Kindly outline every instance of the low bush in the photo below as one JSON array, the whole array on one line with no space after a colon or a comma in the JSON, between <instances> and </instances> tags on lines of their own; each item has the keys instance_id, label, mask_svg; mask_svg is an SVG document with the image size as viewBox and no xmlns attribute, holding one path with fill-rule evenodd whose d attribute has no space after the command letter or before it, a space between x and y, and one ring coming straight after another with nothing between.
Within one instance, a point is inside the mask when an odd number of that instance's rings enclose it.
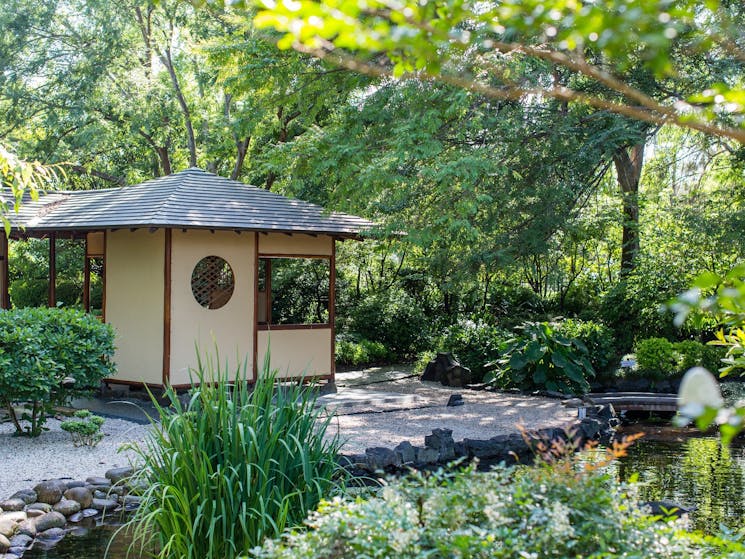
<instances>
[{"instance_id":1,"label":"low bush","mask_svg":"<svg viewBox=\"0 0 745 559\"><path fill-rule=\"evenodd\" d=\"M112 360L114 351L114 332L110 325L103 324L92 315L72 309L44 308L25 308L0 312L0 403L8 409L18 434L37 436L42 432L48 410L51 406L63 404L67 399L84 394L98 387L102 379L113 375L116 369ZM14 405L27 404L30 411L18 417L14 411Z\"/></svg>"},{"instance_id":2,"label":"low bush","mask_svg":"<svg viewBox=\"0 0 745 559\"><path fill-rule=\"evenodd\" d=\"M686 340L679 342L672 342L663 338L647 338L638 342L635 347L638 366L634 374L637 376L659 380L665 378L676 378L681 376L689 369L696 366L701 366L709 370L715 371L722 366L721 360L726 352L719 347L706 345L694 340Z\"/></svg>"},{"instance_id":3,"label":"low bush","mask_svg":"<svg viewBox=\"0 0 745 559\"><path fill-rule=\"evenodd\" d=\"M356 366L383 363L389 361L389 353L385 346L380 342L375 342L364 339L357 341L350 339L337 339L335 346L335 355L337 364L345 366Z\"/></svg>"},{"instance_id":4,"label":"low bush","mask_svg":"<svg viewBox=\"0 0 745 559\"><path fill-rule=\"evenodd\" d=\"M677 364L674 352L673 343L664 338L653 337L641 340L636 344L635 349L638 370L641 375L651 378L661 379L671 375L677 371Z\"/></svg>"},{"instance_id":5,"label":"low bush","mask_svg":"<svg viewBox=\"0 0 745 559\"><path fill-rule=\"evenodd\" d=\"M588 379L595 377L595 373L588 358L588 350L580 340L567 338L555 330L550 322L527 322L516 330L520 333L508 342L502 356L499 360L497 369L488 373L485 378L487 382L500 388L518 388L524 390L544 389L566 393L585 393L590 389Z\"/></svg>"},{"instance_id":6,"label":"low bush","mask_svg":"<svg viewBox=\"0 0 745 559\"><path fill-rule=\"evenodd\" d=\"M277 384L266 363L252 389L247 385L245 365L233 373L214 356L205 362L200 359L192 380L199 382L184 404L172 387L166 390L167 407L152 397L158 415L152 421L152 435L145 444L134 448L142 462L144 494L142 502L130 524L135 528L133 546L141 551L155 540L159 558L177 557L187 559L231 559L269 537L276 537L286 528L300 524L322 499L330 497L342 476L336 460L340 442L337 436L324 437L331 418L320 418L321 410L315 408L311 391L300 384Z\"/></svg>"},{"instance_id":7,"label":"low bush","mask_svg":"<svg viewBox=\"0 0 745 559\"><path fill-rule=\"evenodd\" d=\"M593 367L596 372L605 371L616 364L618 357L613 331L608 327L598 322L567 318L556 322L555 330L566 338L580 340L588 350L588 357Z\"/></svg>"},{"instance_id":8,"label":"low bush","mask_svg":"<svg viewBox=\"0 0 745 559\"><path fill-rule=\"evenodd\" d=\"M693 340L685 340L674 344L674 351L677 363L678 371L682 374L692 367L701 366L711 371L715 372L723 366L722 360L726 354L726 350L721 347L704 344Z\"/></svg>"},{"instance_id":9,"label":"low bush","mask_svg":"<svg viewBox=\"0 0 745 559\"><path fill-rule=\"evenodd\" d=\"M74 419L65 420L60 425L61 429L69 433L71 436L74 446L87 446L94 447L102 440L104 435L100 430L105 420L101 417L93 414L88 410L77 410L73 415Z\"/></svg>"},{"instance_id":10,"label":"low bush","mask_svg":"<svg viewBox=\"0 0 745 559\"><path fill-rule=\"evenodd\" d=\"M381 491L380 496L366 500L324 502L307 523L309 529L293 531L278 541L267 541L262 547L252 551L252 557L264 559L315 559L369 557L408 559L481 558L485 559L540 558L601 558L620 557L681 559L704 556L680 530L678 523L654 521L638 506L634 487L619 484L613 477L597 469L584 468L575 461L567 460L552 466L497 468L487 473L475 473L473 469L449 475L439 472L430 475L416 474L406 479L393 480Z\"/></svg>"},{"instance_id":11,"label":"low bush","mask_svg":"<svg viewBox=\"0 0 745 559\"><path fill-rule=\"evenodd\" d=\"M392 358L403 359L412 357L425 348L430 338L431 323L418 303L404 292L393 290L367 295L350 306L348 319L346 323L346 332L349 336L381 343L391 355Z\"/></svg>"}]
</instances>

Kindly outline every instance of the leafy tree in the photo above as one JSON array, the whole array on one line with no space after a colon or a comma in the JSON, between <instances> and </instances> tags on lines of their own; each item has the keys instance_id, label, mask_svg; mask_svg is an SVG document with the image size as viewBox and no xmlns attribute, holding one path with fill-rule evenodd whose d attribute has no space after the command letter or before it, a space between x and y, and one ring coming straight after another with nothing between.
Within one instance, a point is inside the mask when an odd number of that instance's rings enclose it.
<instances>
[{"instance_id":1,"label":"leafy tree","mask_svg":"<svg viewBox=\"0 0 745 559\"><path fill-rule=\"evenodd\" d=\"M367 3L301 1L290 3L261 2L256 24L281 31L280 46L306 52L368 75L436 80L480 93L492 99L512 100L541 95L564 102L575 101L654 125L673 124L744 142L745 132L736 119L745 108L745 93L737 80L745 54L741 46L742 7L730 1L611 0L595 3L510 0L487 5L469 2L455 3L375 0ZM706 82L696 94L660 101L622 73L638 65L658 77L684 76L691 68L681 63L679 53L695 58L704 55L720 68L722 80ZM584 78L593 88L580 88L555 79L536 85L509 71L510 62L516 59L537 60ZM615 92L621 99L608 99L606 91Z\"/></svg>"}]
</instances>

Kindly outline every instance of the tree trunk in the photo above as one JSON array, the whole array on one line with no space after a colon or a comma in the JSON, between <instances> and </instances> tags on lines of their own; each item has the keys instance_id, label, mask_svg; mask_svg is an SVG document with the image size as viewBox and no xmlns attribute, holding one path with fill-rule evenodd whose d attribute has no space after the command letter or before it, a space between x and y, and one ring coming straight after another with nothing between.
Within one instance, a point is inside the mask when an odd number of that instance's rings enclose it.
<instances>
[{"instance_id":1,"label":"tree trunk","mask_svg":"<svg viewBox=\"0 0 745 559\"><path fill-rule=\"evenodd\" d=\"M182 112L185 127L187 134L187 142L189 153L189 167L196 167L197 163L196 143L190 111L178 79L172 59L171 54L170 47L166 47L160 57L161 61L168 71L177 100Z\"/></svg>"},{"instance_id":2,"label":"tree trunk","mask_svg":"<svg viewBox=\"0 0 745 559\"><path fill-rule=\"evenodd\" d=\"M643 141L629 148L620 148L612 155L622 196L623 217L621 268L621 276L625 276L634 269L637 254L640 248L639 229L639 187L644 155L644 143Z\"/></svg>"}]
</instances>

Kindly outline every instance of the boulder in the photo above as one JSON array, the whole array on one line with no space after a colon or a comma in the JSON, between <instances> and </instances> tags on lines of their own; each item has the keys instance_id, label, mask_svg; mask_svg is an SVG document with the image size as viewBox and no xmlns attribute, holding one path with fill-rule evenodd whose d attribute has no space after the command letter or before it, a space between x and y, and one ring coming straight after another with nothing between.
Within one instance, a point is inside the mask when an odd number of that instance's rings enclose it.
<instances>
[{"instance_id":1,"label":"boulder","mask_svg":"<svg viewBox=\"0 0 745 559\"><path fill-rule=\"evenodd\" d=\"M52 480L39 483L33 488L37 495L37 501L43 503L53 505L60 501L66 488L63 482L56 480Z\"/></svg>"},{"instance_id":2,"label":"boulder","mask_svg":"<svg viewBox=\"0 0 745 559\"><path fill-rule=\"evenodd\" d=\"M104 477L98 477L92 476L94 477L89 477L85 480L87 485L94 486L101 486L107 488L111 486L111 482L108 478Z\"/></svg>"},{"instance_id":3,"label":"boulder","mask_svg":"<svg viewBox=\"0 0 745 559\"><path fill-rule=\"evenodd\" d=\"M104 499L94 498L92 502L91 508L98 511L103 512L108 512L117 508L119 504L116 500L108 499Z\"/></svg>"},{"instance_id":4,"label":"boulder","mask_svg":"<svg viewBox=\"0 0 745 559\"><path fill-rule=\"evenodd\" d=\"M80 511L83 516L83 518L89 518L95 516L100 512L95 509L91 508L87 508Z\"/></svg>"},{"instance_id":5,"label":"boulder","mask_svg":"<svg viewBox=\"0 0 745 559\"><path fill-rule=\"evenodd\" d=\"M68 489L64 493L64 498L70 500L78 502L82 508L88 508L92 504L93 496L92 492L84 486L77 486Z\"/></svg>"},{"instance_id":6,"label":"boulder","mask_svg":"<svg viewBox=\"0 0 745 559\"><path fill-rule=\"evenodd\" d=\"M4 513L0 515L0 534L6 537L10 537L16 533L20 521L6 515L14 513Z\"/></svg>"},{"instance_id":7,"label":"boulder","mask_svg":"<svg viewBox=\"0 0 745 559\"><path fill-rule=\"evenodd\" d=\"M105 477L110 480L111 484L116 484L130 477L134 474L134 469L131 467L122 467L118 468L114 468L109 470L105 473Z\"/></svg>"},{"instance_id":8,"label":"boulder","mask_svg":"<svg viewBox=\"0 0 745 559\"><path fill-rule=\"evenodd\" d=\"M452 394L449 398L448 403L447 401L446 407L452 407L463 406L465 403L461 394Z\"/></svg>"},{"instance_id":9,"label":"boulder","mask_svg":"<svg viewBox=\"0 0 745 559\"><path fill-rule=\"evenodd\" d=\"M399 455L401 463L405 464L412 463L416 460L416 450L411 443L407 441L404 441L395 447L395 452Z\"/></svg>"},{"instance_id":10,"label":"boulder","mask_svg":"<svg viewBox=\"0 0 745 559\"><path fill-rule=\"evenodd\" d=\"M36 519L30 519L20 523L18 526L18 534L27 535L31 537L36 537L37 531L35 524Z\"/></svg>"},{"instance_id":11,"label":"boulder","mask_svg":"<svg viewBox=\"0 0 745 559\"><path fill-rule=\"evenodd\" d=\"M43 532L53 528L60 528L64 527L66 523L66 519L64 515L56 511L52 511L43 515L33 520L38 533Z\"/></svg>"},{"instance_id":12,"label":"boulder","mask_svg":"<svg viewBox=\"0 0 745 559\"><path fill-rule=\"evenodd\" d=\"M439 454L438 461L444 461L455 459L455 442L453 439L451 429L434 429L431 435L425 436L425 446L437 450Z\"/></svg>"},{"instance_id":13,"label":"boulder","mask_svg":"<svg viewBox=\"0 0 745 559\"><path fill-rule=\"evenodd\" d=\"M10 549L11 545L11 543L9 539L5 536L1 534L0 535L0 553L4 553Z\"/></svg>"},{"instance_id":14,"label":"boulder","mask_svg":"<svg viewBox=\"0 0 745 559\"><path fill-rule=\"evenodd\" d=\"M382 470L390 466L398 466L401 464L401 460L398 454L394 451L385 447L372 447L365 450L367 468L371 471L375 471Z\"/></svg>"},{"instance_id":15,"label":"boulder","mask_svg":"<svg viewBox=\"0 0 745 559\"><path fill-rule=\"evenodd\" d=\"M36 492L31 489L23 489L13 494L10 498L13 499L19 499L23 500L26 505L31 504L37 501L37 496Z\"/></svg>"},{"instance_id":16,"label":"boulder","mask_svg":"<svg viewBox=\"0 0 745 559\"><path fill-rule=\"evenodd\" d=\"M10 539L10 546L18 548L28 548L33 541L33 538L25 534L17 534Z\"/></svg>"},{"instance_id":17,"label":"boulder","mask_svg":"<svg viewBox=\"0 0 745 559\"><path fill-rule=\"evenodd\" d=\"M437 462L439 455L439 451L435 449L427 447L422 448L417 448L417 453L416 462L420 464L431 464Z\"/></svg>"},{"instance_id":18,"label":"boulder","mask_svg":"<svg viewBox=\"0 0 745 559\"><path fill-rule=\"evenodd\" d=\"M53 510L62 514L65 516L69 516L80 511L81 509L81 504L75 500L63 499L58 503L54 506Z\"/></svg>"},{"instance_id":19,"label":"boulder","mask_svg":"<svg viewBox=\"0 0 745 559\"><path fill-rule=\"evenodd\" d=\"M26 504L23 500L16 498L12 498L0 501L0 508L2 511L9 512L23 511L26 505Z\"/></svg>"},{"instance_id":20,"label":"boulder","mask_svg":"<svg viewBox=\"0 0 745 559\"><path fill-rule=\"evenodd\" d=\"M26 510L31 511L36 510L41 511L44 513L51 512L53 507L50 504L37 502L27 506Z\"/></svg>"},{"instance_id":21,"label":"boulder","mask_svg":"<svg viewBox=\"0 0 745 559\"><path fill-rule=\"evenodd\" d=\"M454 357L451 353L438 353L435 359L429 362L421 378L424 381L437 381L446 386L464 387L472 382L472 375L470 369L462 366Z\"/></svg>"},{"instance_id":22,"label":"boulder","mask_svg":"<svg viewBox=\"0 0 745 559\"><path fill-rule=\"evenodd\" d=\"M38 534L35 543L35 547L37 546L48 549L54 546L66 536L66 530L56 527L43 531Z\"/></svg>"},{"instance_id":23,"label":"boulder","mask_svg":"<svg viewBox=\"0 0 745 559\"><path fill-rule=\"evenodd\" d=\"M37 509L28 509L25 511L29 519L34 518L41 516L47 512L50 512Z\"/></svg>"}]
</instances>

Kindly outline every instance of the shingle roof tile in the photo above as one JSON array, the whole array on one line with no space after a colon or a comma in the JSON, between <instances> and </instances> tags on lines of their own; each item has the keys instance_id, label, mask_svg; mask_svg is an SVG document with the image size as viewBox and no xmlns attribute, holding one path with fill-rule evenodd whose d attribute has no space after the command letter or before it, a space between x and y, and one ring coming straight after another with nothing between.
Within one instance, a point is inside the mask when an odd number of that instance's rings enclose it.
<instances>
[{"instance_id":1,"label":"shingle roof tile","mask_svg":"<svg viewBox=\"0 0 745 559\"><path fill-rule=\"evenodd\" d=\"M372 222L356 216L340 213L328 212L318 205L282 196L263 189L216 175L197 168L191 168L184 171L131 186L101 190L42 193L38 201L33 201L27 196L18 214L11 212L8 216L15 228L23 227L29 232L102 229L126 227L155 227L225 229L324 234L355 237L375 226ZM0 197L7 202L9 194L6 190Z\"/></svg>"}]
</instances>

